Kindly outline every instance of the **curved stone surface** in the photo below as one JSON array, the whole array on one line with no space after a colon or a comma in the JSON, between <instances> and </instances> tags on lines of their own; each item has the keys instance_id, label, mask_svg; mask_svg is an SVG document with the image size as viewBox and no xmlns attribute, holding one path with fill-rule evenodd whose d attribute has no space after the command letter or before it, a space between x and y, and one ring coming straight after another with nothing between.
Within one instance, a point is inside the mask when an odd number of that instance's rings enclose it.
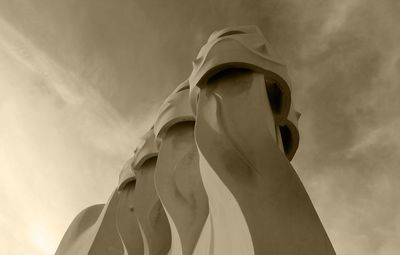
<instances>
[{"instance_id":1,"label":"curved stone surface","mask_svg":"<svg viewBox=\"0 0 400 255\"><path fill-rule=\"evenodd\" d=\"M287 159L277 145L274 116L267 97L264 78L263 74L242 70L232 70L221 74L213 80L209 80L206 86L201 89L199 97L195 135L200 157L201 172L205 188L209 197L212 222L220 224L213 228L215 237L214 242L215 254L245 254L235 251L245 245L249 249L246 254L274 254L278 255L297 254L335 254L330 242L310 200L299 178ZM237 233L244 226L230 227L231 232L221 227L221 221L236 214L238 222L243 215L248 231L242 230L244 243L239 243L238 238L228 233ZM226 198L221 200L221 193L224 189L228 191L240 207L235 207L234 202ZM223 201L230 201L231 207L223 205ZM250 235L251 245L247 241ZM226 235L232 239L226 240ZM236 222L231 220L232 226Z\"/></svg>"},{"instance_id":2,"label":"curved stone surface","mask_svg":"<svg viewBox=\"0 0 400 255\"><path fill-rule=\"evenodd\" d=\"M99 217L99 220L101 220L101 224L94 241L92 246L88 254L93 255L103 255L113 254L117 255L120 254L124 254L124 247L119 235L116 225L117 207L119 196L118 192L116 190L112 193L111 197L106 205L103 209L102 215L104 215L103 218Z\"/></svg>"},{"instance_id":3,"label":"curved stone surface","mask_svg":"<svg viewBox=\"0 0 400 255\"><path fill-rule=\"evenodd\" d=\"M202 237L200 242L198 242L208 215L208 200L201 179L199 170L197 150L194 139L194 123L195 118L189 103L189 83L186 81L177 87L167 99L162 106L154 126L156 136L160 142L160 150L156 169L155 180L156 188L167 214L170 224L172 232L172 254L193 254L196 247L198 251L203 251L209 249L209 238Z\"/></svg>"},{"instance_id":4,"label":"curved stone surface","mask_svg":"<svg viewBox=\"0 0 400 255\"><path fill-rule=\"evenodd\" d=\"M293 158L299 143L299 135L297 127L297 122L298 118L293 117L295 112L291 102L290 83L286 67L279 59L273 49L256 26L241 26L222 29L213 33L206 44L202 48L193 64L193 70L189 79L191 92L190 97L192 108L196 109L198 95L200 88L206 84L213 77L219 73L231 69L244 69L251 70L264 74L265 84L269 100L277 128L277 132L282 136L282 149L290 161Z\"/></svg>"},{"instance_id":5,"label":"curved stone surface","mask_svg":"<svg viewBox=\"0 0 400 255\"><path fill-rule=\"evenodd\" d=\"M118 188L119 191L123 190L126 184L128 183L136 180L134 172L132 168L133 158L133 157L127 161L123 167L119 175L119 179Z\"/></svg>"},{"instance_id":6,"label":"curved stone surface","mask_svg":"<svg viewBox=\"0 0 400 255\"><path fill-rule=\"evenodd\" d=\"M208 41L201 49L196 59L193 63L193 70L189 79L191 90L190 100L193 108L196 109L197 99L199 88L208 82L208 80L216 74L226 69L241 68L263 73L265 80L270 82L266 86L272 85L270 90L280 94L275 96L276 104L274 108L274 116L277 123L280 124L288 114L291 102L290 89L290 82L286 67L279 59L270 45L256 26L241 26L228 28L215 32L211 35Z\"/></svg>"},{"instance_id":7,"label":"curved stone surface","mask_svg":"<svg viewBox=\"0 0 400 255\"><path fill-rule=\"evenodd\" d=\"M116 218L116 225L122 242L126 253L129 254L144 254L144 249L143 240L140 229L135 212L134 203L136 179L133 170L131 166L133 162L133 157L126 162L121 171L119 177L118 194L118 198Z\"/></svg>"},{"instance_id":8,"label":"curved stone surface","mask_svg":"<svg viewBox=\"0 0 400 255\"><path fill-rule=\"evenodd\" d=\"M198 154L194 138L194 122L182 122L176 124L168 129L161 143L159 155L157 163L155 179L157 191L164 206L170 218L170 225L176 227L176 232L172 231L173 239L173 254L192 255L208 215L208 199L204 189L200 174L198 158ZM209 247L210 243L200 244ZM198 249L205 249L199 247Z\"/></svg>"},{"instance_id":9,"label":"curved stone surface","mask_svg":"<svg viewBox=\"0 0 400 255\"><path fill-rule=\"evenodd\" d=\"M106 205L102 209L101 213L96 217L100 206L90 207L80 214L77 217L71 224L56 253L58 255L91 255L124 254L124 248L115 224L118 199L118 192L114 191Z\"/></svg>"},{"instance_id":10,"label":"curved stone surface","mask_svg":"<svg viewBox=\"0 0 400 255\"><path fill-rule=\"evenodd\" d=\"M140 169L144 162L151 158L156 157L157 157L158 153L157 142L156 144L153 128L152 128L144 135L142 144L139 145L135 151L135 154L133 158L132 167L134 169Z\"/></svg>"},{"instance_id":11,"label":"curved stone surface","mask_svg":"<svg viewBox=\"0 0 400 255\"><path fill-rule=\"evenodd\" d=\"M134 194L134 207L142 233L144 244L144 255L165 255L169 252L171 245L171 231L166 214L156 191L154 180L154 175L157 159L155 155L158 153L156 149L154 134L151 130L146 137L145 145L137 150L138 154L147 159L140 164L136 164L136 166L140 165L140 168L134 168L136 179L136 185ZM153 156L145 155L150 152ZM152 148L152 150L148 150L148 148Z\"/></svg>"},{"instance_id":12,"label":"curved stone surface","mask_svg":"<svg viewBox=\"0 0 400 255\"><path fill-rule=\"evenodd\" d=\"M157 118L154 125L154 133L157 138L162 138L168 129L170 127L177 123L187 121L194 121L195 117L193 112L189 104L189 85L187 81L185 81L166 99L160 108Z\"/></svg>"},{"instance_id":13,"label":"curved stone surface","mask_svg":"<svg viewBox=\"0 0 400 255\"><path fill-rule=\"evenodd\" d=\"M71 223L68 228L63 237L59 245L55 254L58 255L73 255L88 254L89 250L99 228L100 221L98 221L100 215L104 207L104 204L97 204L89 207L80 212Z\"/></svg>"},{"instance_id":14,"label":"curved stone surface","mask_svg":"<svg viewBox=\"0 0 400 255\"><path fill-rule=\"evenodd\" d=\"M116 218L116 225L125 250L127 254L143 254L144 252L143 238L142 237L140 228L135 213L134 202L135 194L135 189L136 179L124 183L126 184L119 191Z\"/></svg>"},{"instance_id":15,"label":"curved stone surface","mask_svg":"<svg viewBox=\"0 0 400 255\"><path fill-rule=\"evenodd\" d=\"M300 113L296 112L293 107L292 105L291 107L288 116L279 126L279 132L281 136L284 152L286 156L289 160L292 160L298 148L299 144L299 140L298 121L300 117Z\"/></svg>"}]
</instances>

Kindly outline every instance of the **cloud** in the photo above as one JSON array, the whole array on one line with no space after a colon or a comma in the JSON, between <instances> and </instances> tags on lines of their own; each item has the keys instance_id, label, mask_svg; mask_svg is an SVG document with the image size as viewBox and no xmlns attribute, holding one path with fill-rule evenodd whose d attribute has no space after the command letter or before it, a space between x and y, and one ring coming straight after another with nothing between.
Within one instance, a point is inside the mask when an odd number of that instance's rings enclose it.
<instances>
[{"instance_id":1,"label":"cloud","mask_svg":"<svg viewBox=\"0 0 400 255\"><path fill-rule=\"evenodd\" d=\"M78 212L88 205L98 202L104 202L111 191L117 183L117 176L124 162L132 153L139 136L150 124L151 117L132 124L125 120L88 84L92 80L85 80L59 65L6 22L0 19L0 53L1 57L0 66L1 93L0 100L0 174L1 191L0 196L4 206L0 214L2 233L9 233L0 237L1 254L48 254L55 251L57 245L69 223Z\"/></svg>"},{"instance_id":2,"label":"cloud","mask_svg":"<svg viewBox=\"0 0 400 255\"><path fill-rule=\"evenodd\" d=\"M312 37L317 43L303 43L302 54L294 62L298 69L296 73L297 85L305 85L298 91L299 99L299 107L303 114L300 122L302 139L299 152L295 160L295 164L327 230L338 254L383 254L395 251L399 247L392 241L392 236L398 236L397 220L399 190L396 183L400 180L400 174L397 170L400 156L400 137L397 131L400 124L398 114L399 102L396 98L400 91L398 84L400 73L398 62L400 47L392 43L400 39L400 32L395 28L400 21L394 13L399 10L398 4L355 1L351 6L338 2L332 8L332 15L326 15L327 19ZM322 43L323 47L317 46Z\"/></svg>"}]
</instances>

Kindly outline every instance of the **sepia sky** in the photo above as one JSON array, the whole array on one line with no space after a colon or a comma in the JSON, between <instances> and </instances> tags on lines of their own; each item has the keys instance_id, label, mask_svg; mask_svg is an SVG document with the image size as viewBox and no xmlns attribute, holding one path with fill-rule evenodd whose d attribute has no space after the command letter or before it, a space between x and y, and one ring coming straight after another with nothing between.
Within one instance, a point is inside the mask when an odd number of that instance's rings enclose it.
<instances>
[{"instance_id":1,"label":"sepia sky","mask_svg":"<svg viewBox=\"0 0 400 255\"><path fill-rule=\"evenodd\" d=\"M48 0L12 1L0 0L0 254L29 254L36 255L53 254L67 227L79 211L92 204L105 202L116 184L119 171L133 151L140 137L151 124L163 99L190 74L192 60L211 32L225 26L249 24L257 24L286 62L292 78L294 103L302 114L300 122L300 148L293 161L338 254L347 255L398 255L400 248L400 23L400 1L353 0L305 1L274 0L254 1L225 0L217 1L175 0L166 1L130 0L119 1L103 0Z\"/></svg>"}]
</instances>

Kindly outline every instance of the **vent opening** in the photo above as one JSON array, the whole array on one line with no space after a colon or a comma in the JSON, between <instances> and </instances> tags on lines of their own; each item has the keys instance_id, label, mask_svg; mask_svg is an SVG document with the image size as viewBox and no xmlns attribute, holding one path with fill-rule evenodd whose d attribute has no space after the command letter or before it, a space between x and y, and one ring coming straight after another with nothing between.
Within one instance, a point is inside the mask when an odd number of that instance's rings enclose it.
<instances>
[{"instance_id":1,"label":"vent opening","mask_svg":"<svg viewBox=\"0 0 400 255\"><path fill-rule=\"evenodd\" d=\"M275 114L279 114L281 113L282 103L282 92L277 83L267 83L267 87L266 88L268 96L269 101L271 106L272 112Z\"/></svg>"},{"instance_id":2,"label":"vent opening","mask_svg":"<svg viewBox=\"0 0 400 255\"><path fill-rule=\"evenodd\" d=\"M226 36L238 34L245 34L244 32L240 31L229 31L227 32L222 34L217 38L220 38Z\"/></svg>"},{"instance_id":3,"label":"vent opening","mask_svg":"<svg viewBox=\"0 0 400 255\"><path fill-rule=\"evenodd\" d=\"M292 135L289 128L286 126L280 126L279 128L280 130L283 146L285 153L286 154L288 154L293 145L292 143L293 143Z\"/></svg>"}]
</instances>

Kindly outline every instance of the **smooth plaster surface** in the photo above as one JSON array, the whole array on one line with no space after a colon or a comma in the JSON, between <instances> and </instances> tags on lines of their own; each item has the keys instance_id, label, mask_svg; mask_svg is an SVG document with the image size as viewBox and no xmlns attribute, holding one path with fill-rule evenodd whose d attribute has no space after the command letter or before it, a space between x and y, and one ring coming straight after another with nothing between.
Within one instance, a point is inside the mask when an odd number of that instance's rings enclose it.
<instances>
[{"instance_id":1,"label":"smooth plaster surface","mask_svg":"<svg viewBox=\"0 0 400 255\"><path fill-rule=\"evenodd\" d=\"M197 109L197 120L195 130L196 141L202 156L209 166L201 171L208 172L215 172L222 182L230 191L238 203L242 211L250 232L255 254L331 254L335 253L311 202L300 180L286 157L279 148L275 134L274 117L269 105L263 74L245 70L233 69L222 73L210 80L205 87L201 89ZM211 197L219 190L215 188L207 194ZM203 178L206 190L209 179ZM222 213L228 215L230 211Z\"/></svg>"}]
</instances>

